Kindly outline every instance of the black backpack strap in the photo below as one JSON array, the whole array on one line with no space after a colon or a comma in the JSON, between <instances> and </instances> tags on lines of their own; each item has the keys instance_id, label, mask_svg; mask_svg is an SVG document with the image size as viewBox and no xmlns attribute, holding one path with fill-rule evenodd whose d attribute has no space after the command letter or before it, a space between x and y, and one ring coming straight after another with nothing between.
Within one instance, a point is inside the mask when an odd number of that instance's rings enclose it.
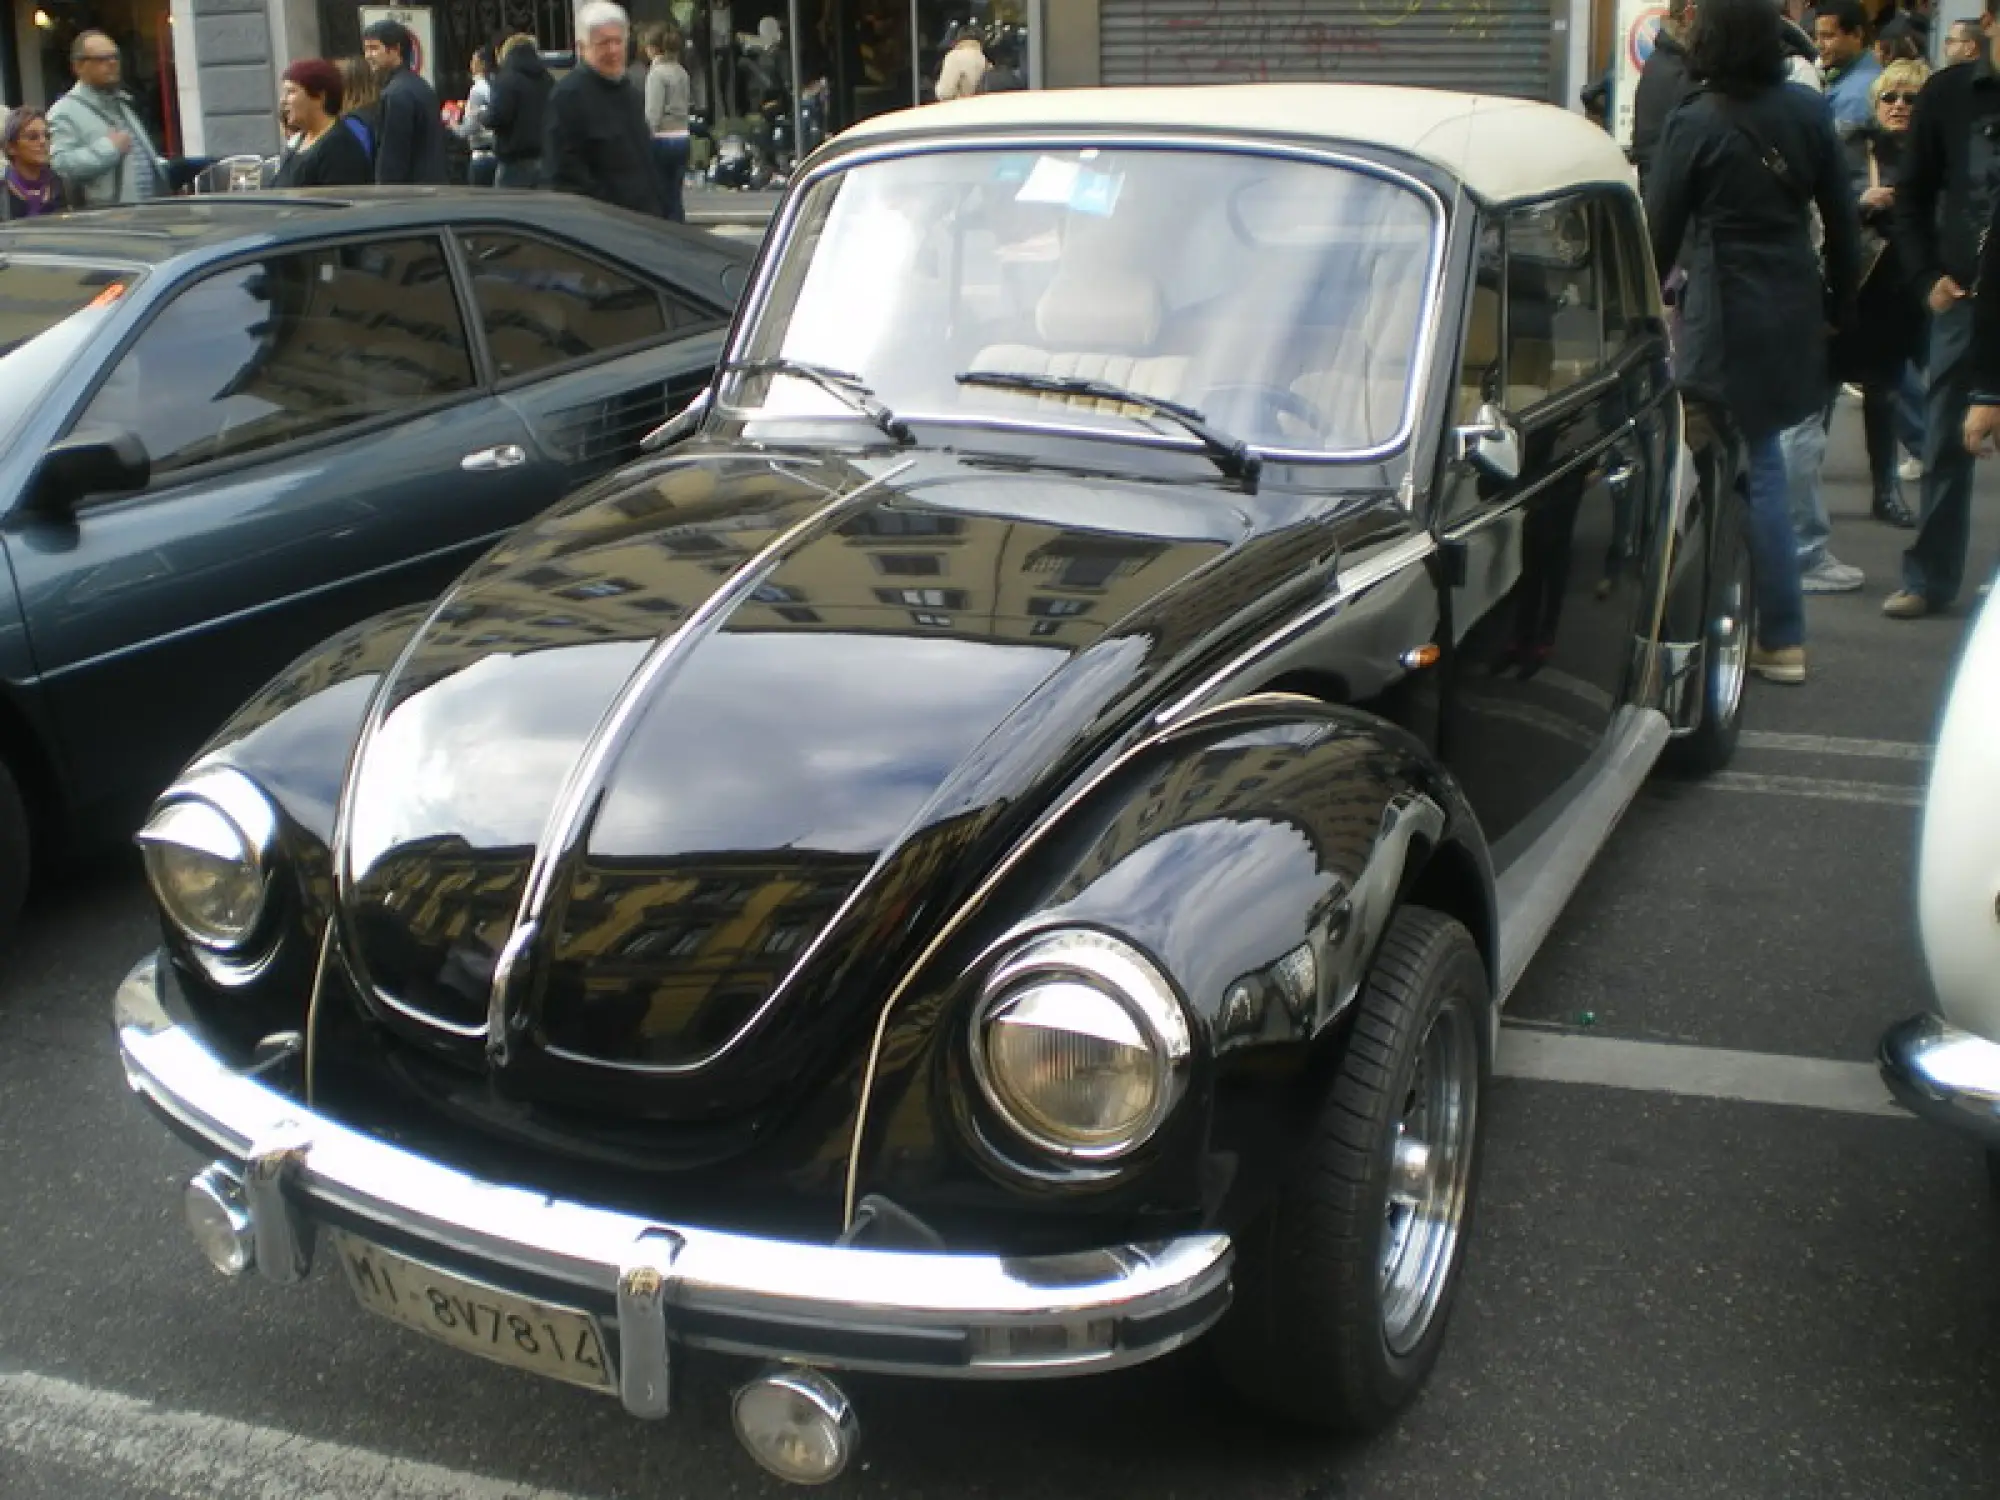
<instances>
[{"instance_id":1,"label":"black backpack strap","mask_svg":"<svg viewBox=\"0 0 2000 1500\"><path fill-rule=\"evenodd\" d=\"M1813 199L1811 187L1801 174L1795 171L1787 158L1750 122L1744 118L1737 102L1718 92L1704 89L1703 93L1711 100L1720 115L1751 147L1760 162L1795 204L1803 210L1810 210Z\"/></svg>"}]
</instances>

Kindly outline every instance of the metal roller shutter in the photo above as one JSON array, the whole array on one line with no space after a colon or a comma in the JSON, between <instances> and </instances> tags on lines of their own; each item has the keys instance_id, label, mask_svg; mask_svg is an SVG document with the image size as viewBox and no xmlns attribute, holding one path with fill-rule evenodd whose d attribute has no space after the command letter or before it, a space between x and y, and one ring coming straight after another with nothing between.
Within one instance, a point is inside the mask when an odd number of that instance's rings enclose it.
<instances>
[{"instance_id":1,"label":"metal roller shutter","mask_svg":"<svg viewBox=\"0 0 2000 1500\"><path fill-rule=\"evenodd\" d=\"M1103 84L1311 81L1373 82L1438 87L1542 99L1553 98L1552 0L1100 0L1100 65Z\"/></svg>"}]
</instances>

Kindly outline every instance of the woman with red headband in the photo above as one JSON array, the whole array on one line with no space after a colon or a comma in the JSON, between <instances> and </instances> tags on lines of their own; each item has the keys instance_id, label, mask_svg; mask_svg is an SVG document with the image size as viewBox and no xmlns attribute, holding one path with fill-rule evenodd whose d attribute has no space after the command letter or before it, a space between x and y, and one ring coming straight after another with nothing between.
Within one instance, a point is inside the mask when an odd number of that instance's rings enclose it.
<instances>
[{"instance_id":1,"label":"woman with red headband","mask_svg":"<svg viewBox=\"0 0 2000 1500\"><path fill-rule=\"evenodd\" d=\"M329 60L313 58L295 62L284 73L279 102L287 130L298 133L301 143L280 165L275 185L281 187L372 185L374 174L370 151L358 132L340 117L344 87L339 69Z\"/></svg>"}]
</instances>

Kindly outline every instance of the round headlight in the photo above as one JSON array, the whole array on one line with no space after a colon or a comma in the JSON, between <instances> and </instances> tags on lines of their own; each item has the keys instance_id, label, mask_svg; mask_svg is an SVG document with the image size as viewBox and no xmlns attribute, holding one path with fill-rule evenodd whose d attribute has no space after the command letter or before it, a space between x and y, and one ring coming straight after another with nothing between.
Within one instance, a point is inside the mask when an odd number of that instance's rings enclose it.
<instances>
[{"instance_id":1,"label":"round headlight","mask_svg":"<svg viewBox=\"0 0 2000 1500\"><path fill-rule=\"evenodd\" d=\"M1008 1125L1043 1150L1078 1159L1109 1159L1134 1150L1156 1131L1179 1098L1191 1046L1185 1016L1166 978L1134 948L1104 934L1076 930L1034 939L994 971L975 1016L971 1052L974 1074L988 1101Z\"/></svg>"},{"instance_id":2,"label":"round headlight","mask_svg":"<svg viewBox=\"0 0 2000 1500\"><path fill-rule=\"evenodd\" d=\"M150 884L168 918L197 944L227 953L241 948L255 938L269 890L267 863L275 830L269 804L239 773L223 772L196 779L168 794L138 835Z\"/></svg>"}]
</instances>

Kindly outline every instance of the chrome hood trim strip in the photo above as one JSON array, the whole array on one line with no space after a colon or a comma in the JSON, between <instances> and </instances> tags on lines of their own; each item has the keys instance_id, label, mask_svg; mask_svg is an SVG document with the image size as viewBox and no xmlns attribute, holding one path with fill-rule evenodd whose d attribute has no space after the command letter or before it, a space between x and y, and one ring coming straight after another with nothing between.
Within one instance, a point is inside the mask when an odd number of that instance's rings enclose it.
<instances>
[{"instance_id":1,"label":"chrome hood trim strip","mask_svg":"<svg viewBox=\"0 0 2000 1500\"><path fill-rule=\"evenodd\" d=\"M914 466L914 459L905 459L851 490L837 495L776 537L725 580L677 629L658 639L606 709L564 781L537 843L520 904L491 987L486 1035L487 1054L496 1066L506 1066L513 1034L524 1018L519 996L532 988L538 935L548 928L551 898L562 872L574 866L617 764L654 692L678 672L694 649L756 592L800 544L824 534L868 502L873 493ZM739 1031L738 1036L752 1029L775 999L775 989Z\"/></svg>"}]
</instances>

